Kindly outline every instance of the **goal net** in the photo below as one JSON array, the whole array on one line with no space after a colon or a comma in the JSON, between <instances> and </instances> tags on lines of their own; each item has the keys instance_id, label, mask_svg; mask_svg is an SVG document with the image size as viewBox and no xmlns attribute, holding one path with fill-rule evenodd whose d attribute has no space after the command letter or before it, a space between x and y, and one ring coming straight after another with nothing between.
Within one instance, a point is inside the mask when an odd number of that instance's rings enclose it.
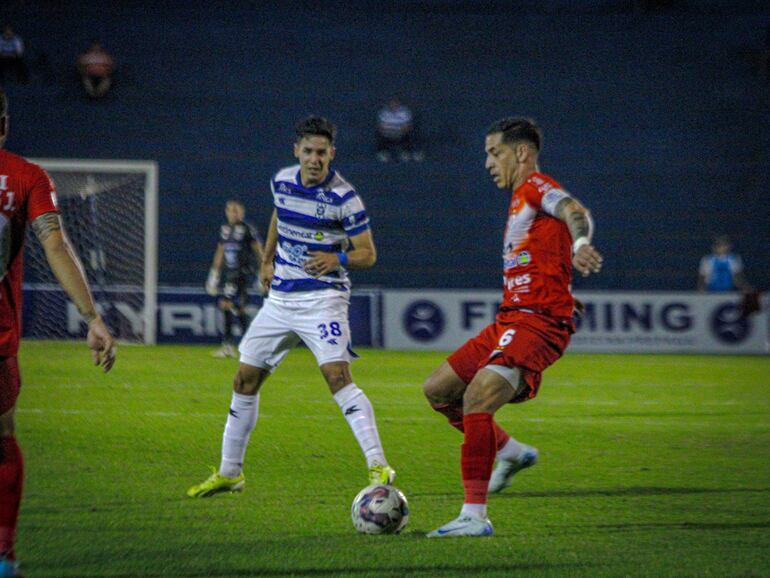
<instances>
[{"instance_id":1,"label":"goal net","mask_svg":"<svg viewBox=\"0 0 770 578\"><path fill-rule=\"evenodd\" d=\"M56 185L59 207L66 232L83 265L100 313L118 339L125 341L156 343L157 242L157 163L141 161L106 161L47 159L31 159L47 171ZM58 284L49 267L41 246L29 228L25 243L23 328L25 337L48 339L62 339L84 337L87 329L81 317Z\"/></svg>"}]
</instances>

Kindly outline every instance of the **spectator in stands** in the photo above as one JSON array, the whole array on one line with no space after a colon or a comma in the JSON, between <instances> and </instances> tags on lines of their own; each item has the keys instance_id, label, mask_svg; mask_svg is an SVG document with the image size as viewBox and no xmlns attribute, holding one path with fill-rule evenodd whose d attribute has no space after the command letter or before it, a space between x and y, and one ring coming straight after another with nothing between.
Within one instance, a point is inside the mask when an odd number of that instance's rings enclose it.
<instances>
[{"instance_id":1,"label":"spectator in stands","mask_svg":"<svg viewBox=\"0 0 770 578\"><path fill-rule=\"evenodd\" d=\"M730 239L726 236L720 236L715 238L712 248L712 253L703 257L700 261L698 283L698 290L702 292L726 292L739 290L745 292L753 291L744 276L742 258L737 254L732 252L732 245Z\"/></svg>"},{"instance_id":2,"label":"spectator in stands","mask_svg":"<svg viewBox=\"0 0 770 578\"><path fill-rule=\"evenodd\" d=\"M394 158L405 162L411 160L422 161L423 153L415 149L414 121L412 111L407 107L399 102L397 98L393 98L378 112L377 127L377 157L382 162L388 162Z\"/></svg>"},{"instance_id":3,"label":"spectator in stands","mask_svg":"<svg viewBox=\"0 0 770 578\"><path fill-rule=\"evenodd\" d=\"M106 52L99 42L93 42L90 48L78 57L77 63L77 67L80 74L83 86L89 97L94 98L101 98L105 96L112 84L112 77L114 70L114 63L113 59L107 51Z\"/></svg>"},{"instance_id":4,"label":"spectator in stands","mask_svg":"<svg viewBox=\"0 0 770 578\"><path fill-rule=\"evenodd\" d=\"M24 46L22 38L15 34L10 25L6 25L0 38L0 83L5 83L9 75L13 74L18 82L23 83L27 83L29 75L27 66L24 57Z\"/></svg>"}]
</instances>

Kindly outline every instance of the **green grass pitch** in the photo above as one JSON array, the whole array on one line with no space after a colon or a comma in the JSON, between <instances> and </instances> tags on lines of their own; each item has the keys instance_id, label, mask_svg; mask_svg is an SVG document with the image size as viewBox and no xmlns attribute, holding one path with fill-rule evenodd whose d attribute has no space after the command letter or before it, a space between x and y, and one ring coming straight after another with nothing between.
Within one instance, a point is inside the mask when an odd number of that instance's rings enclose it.
<instances>
[{"instance_id":1,"label":"green grass pitch","mask_svg":"<svg viewBox=\"0 0 770 578\"><path fill-rule=\"evenodd\" d=\"M354 367L355 379L373 401L384 446L411 507L410 524L399 536L366 536L355 533L349 517L350 501L366 483L366 467L357 445L307 350L296 350L263 388L259 420L247 454L245 492L202 500L187 499L184 490L208 476L208 465L217 463L235 361L210 359L208 347L122 347L114 371L106 376L91 366L84 343L29 342L21 350L23 385L17 413L18 437L26 456L27 479L18 537L18 553L26 577L151 576L155 577L336 576L770 576L770 359L751 357L567 355L546 372L538 399L500 410L498 419L513 435L540 448L540 464L520 474L506 493L491 497L489 507L496 535L482 539L424 539L424 534L456 516L463 501L458 457L461 436L424 402L419 385L444 355L366 350Z\"/></svg>"}]
</instances>

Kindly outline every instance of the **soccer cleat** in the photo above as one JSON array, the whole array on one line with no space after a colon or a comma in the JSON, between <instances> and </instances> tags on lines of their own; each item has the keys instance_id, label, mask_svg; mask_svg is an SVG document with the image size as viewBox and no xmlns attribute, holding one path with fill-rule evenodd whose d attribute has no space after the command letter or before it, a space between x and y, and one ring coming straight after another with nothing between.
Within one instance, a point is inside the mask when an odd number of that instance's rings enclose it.
<instances>
[{"instance_id":1,"label":"soccer cleat","mask_svg":"<svg viewBox=\"0 0 770 578\"><path fill-rule=\"evenodd\" d=\"M19 573L18 564L14 561L0 554L0 578L21 578L21 574Z\"/></svg>"},{"instance_id":2,"label":"soccer cleat","mask_svg":"<svg viewBox=\"0 0 770 578\"><path fill-rule=\"evenodd\" d=\"M497 493L511 485L513 476L521 470L532 466L536 464L538 457L538 450L530 446L525 446L525 448L519 456L514 460L498 460L497 464L491 476L488 488L488 493Z\"/></svg>"},{"instance_id":3,"label":"soccer cleat","mask_svg":"<svg viewBox=\"0 0 770 578\"><path fill-rule=\"evenodd\" d=\"M190 487L187 491L187 495L192 498L203 498L212 496L218 493L227 492L235 492L242 491L245 485L245 477L242 471L239 476L232 478L228 478L219 474L216 468L212 467L212 473L210 477L200 484Z\"/></svg>"},{"instance_id":4,"label":"soccer cleat","mask_svg":"<svg viewBox=\"0 0 770 578\"><path fill-rule=\"evenodd\" d=\"M388 485L392 484L396 477L396 473L394 469L387 465L383 465L375 462L369 468L369 480L370 484L381 484Z\"/></svg>"},{"instance_id":5,"label":"soccer cleat","mask_svg":"<svg viewBox=\"0 0 770 578\"><path fill-rule=\"evenodd\" d=\"M230 344L222 344L221 348L212 353L213 357L222 359L234 357L234 347Z\"/></svg>"},{"instance_id":6,"label":"soccer cleat","mask_svg":"<svg viewBox=\"0 0 770 578\"><path fill-rule=\"evenodd\" d=\"M470 516L461 516L449 523L427 534L427 538L446 537L459 537L463 536L476 537L491 536L493 532L492 524L488 518L480 519Z\"/></svg>"}]
</instances>

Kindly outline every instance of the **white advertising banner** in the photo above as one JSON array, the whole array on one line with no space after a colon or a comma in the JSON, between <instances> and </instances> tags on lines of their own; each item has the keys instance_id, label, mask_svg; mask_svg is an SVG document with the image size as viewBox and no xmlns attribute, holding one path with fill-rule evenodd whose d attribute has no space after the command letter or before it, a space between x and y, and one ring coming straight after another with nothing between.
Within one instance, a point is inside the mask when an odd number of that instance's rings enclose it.
<instances>
[{"instance_id":1,"label":"white advertising banner","mask_svg":"<svg viewBox=\"0 0 770 578\"><path fill-rule=\"evenodd\" d=\"M577 292L587 308L570 345L570 351L643 353L650 352L768 354L768 316L765 311L746 317L741 315L740 296L734 294L708 295L684 292ZM501 298L501 291L449 290L385 290L383 294L383 335L385 348L408 350L453 350L493 321Z\"/></svg>"}]
</instances>

